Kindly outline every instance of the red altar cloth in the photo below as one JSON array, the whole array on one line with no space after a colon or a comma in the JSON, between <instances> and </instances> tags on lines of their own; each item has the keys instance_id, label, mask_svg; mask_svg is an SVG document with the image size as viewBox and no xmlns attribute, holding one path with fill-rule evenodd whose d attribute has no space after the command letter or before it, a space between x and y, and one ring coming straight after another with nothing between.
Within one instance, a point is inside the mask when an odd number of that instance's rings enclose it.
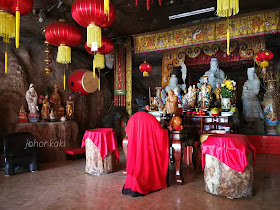
<instances>
[{"instance_id":1,"label":"red altar cloth","mask_svg":"<svg viewBox=\"0 0 280 210\"><path fill-rule=\"evenodd\" d=\"M217 158L231 168L237 171L243 172L248 162L247 158L252 149L253 151L254 165L256 160L256 150L254 146L249 142L246 136L237 134L219 134L217 135L210 135L207 140L203 142L202 147L202 168L204 168L205 162L205 154L213 156Z\"/></svg>"},{"instance_id":2,"label":"red altar cloth","mask_svg":"<svg viewBox=\"0 0 280 210\"><path fill-rule=\"evenodd\" d=\"M90 129L86 131L83 137L81 148L84 148L85 146L85 139L89 138L90 139L92 140L95 145L98 149L101 155L102 159L103 159L108 155L109 151L113 151L113 152L116 157L118 162L119 162L119 154L115 131L111 128L99 128L95 129Z\"/></svg>"},{"instance_id":3,"label":"red altar cloth","mask_svg":"<svg viewBox=\"0 0 280 210\"><path fill-rule=\"evenodd\" d=\"M168 130L161 127L161 126L154 116L144 112L136 112L129 120L126 128L126 132L128 137L127 164L126 168L127 176L123 190L123 194L128 194L134 197L134 196L145 195L152 191L156 191L162 188L166 188L167 186L166 180L168 168L168 149L169 145Z\"/></svg>"}]
</instances>

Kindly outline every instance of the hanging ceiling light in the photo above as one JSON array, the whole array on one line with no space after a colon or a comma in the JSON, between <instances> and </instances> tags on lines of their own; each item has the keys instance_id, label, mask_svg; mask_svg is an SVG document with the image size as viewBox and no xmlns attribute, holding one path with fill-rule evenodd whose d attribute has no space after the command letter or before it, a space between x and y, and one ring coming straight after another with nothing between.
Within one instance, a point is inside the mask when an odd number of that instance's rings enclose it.
<instances>
[{"instance_id":1,"label":"hanging ceiling light","mask_svg":"<svg viewBox=\"0 0 280 210\"><path fill-rule=\"evenodd\" d=\"M186 17L196 15L205 13L215 11L215 7L209 7L211 8L202 9L189 12L175 15L169 16L169 20L170 20Z\"/></svg>"}]
</instances>

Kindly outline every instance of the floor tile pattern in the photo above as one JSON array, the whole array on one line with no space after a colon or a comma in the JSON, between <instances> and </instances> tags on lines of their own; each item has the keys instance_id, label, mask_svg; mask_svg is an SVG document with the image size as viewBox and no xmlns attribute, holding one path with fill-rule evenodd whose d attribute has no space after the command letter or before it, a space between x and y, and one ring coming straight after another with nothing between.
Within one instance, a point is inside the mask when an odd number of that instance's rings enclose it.
<instances>
[{"instance_id":1,"label":"floor tile pattern","mask_svg":"<svg viewBox=\"0 0 280 210\"><path fill-rule=\"evenodd\" d=\"M5 177L3 169L0 170L0 209L115 209L159 209L163 210L168 209L190 209L241 210L257 210L259 209L280 210L280 156L272 155L258 155L254 173L255 180L254 187L254 197L245 199L230 199L209 194L204 191L204 186L203 173L195 173L193 166L183 166L184 185L180 186L175 185L174 166L170 166L170 187L147 195L148 196L134 198L129 196L125 196L121 194L122 187L125 181L125 177L122 172L125 168L125 161L124 154L120 151L120 164L117 172L108 175L98 176L91 175L84 172L85 164L85 159L73 161L56 162L40 164L40 171L32 173L26 172L7 177Z\"/></svg>"}]
</instances>

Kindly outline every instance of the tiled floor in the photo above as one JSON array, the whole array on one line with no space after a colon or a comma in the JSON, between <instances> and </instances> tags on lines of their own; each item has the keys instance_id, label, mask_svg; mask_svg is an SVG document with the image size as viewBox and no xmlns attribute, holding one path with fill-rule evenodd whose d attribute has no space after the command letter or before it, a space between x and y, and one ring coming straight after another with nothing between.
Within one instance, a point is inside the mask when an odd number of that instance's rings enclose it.
<instances>
[{"instance_id":1,"label":"tiled floor","mask_svg":"<svg viewBox=\"0 0 280 210\"><path fill-rule=\"evenodd\" d=\"M221 210L230 209L239 210L244 209L248 210L263 209L280 209L280 156L266 155L258 155L255 170L254 197L246 199L229 199L209 194L204 191L204 187L203 174L196 174L191 166L183 166L185 183L181 186L172 185L168 188L148 195L144 197L139 197L135 198L121 194L122 187L125 181L125 176L121 173L125 166L124 153L120 153L121 157L119 171L112 174L101 176L92 176L84 172L85 160L70 161L40 164L41 170L34 173L27 172L8 177L4 177L4 171L0 170L0 209L38 209L42 208L55 209L73 208L80 209L186 209L223 209ZM174 177L171 177L171 183L174 183ZM174 173L174 167L170 168Z\"/></svg>"}]
</instances>

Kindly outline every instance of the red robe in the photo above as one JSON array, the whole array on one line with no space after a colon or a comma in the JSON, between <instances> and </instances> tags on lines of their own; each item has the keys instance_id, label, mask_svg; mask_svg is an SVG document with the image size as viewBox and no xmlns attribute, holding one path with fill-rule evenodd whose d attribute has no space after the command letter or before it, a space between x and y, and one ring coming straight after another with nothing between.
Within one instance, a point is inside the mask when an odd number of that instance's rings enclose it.
<instances>
[{"instance_id":1,"label":"red robe","mask_svg":"<svg viewBox=\"0 0 280 210\"><path fill-rule=\"evenodd\" d=\"M126 166L127 176L123 190L123 194L129 194L133 196L145 195L152 191L156 191L162 188L166 188L167 186L166 180L168 168L168 163L169 159L168 154L169 141L167 129L163 129L154 116L144 112L136 112L129 120L126 128L126 132L128 137L127 164Z\"/></svg>"}]
</instances>

